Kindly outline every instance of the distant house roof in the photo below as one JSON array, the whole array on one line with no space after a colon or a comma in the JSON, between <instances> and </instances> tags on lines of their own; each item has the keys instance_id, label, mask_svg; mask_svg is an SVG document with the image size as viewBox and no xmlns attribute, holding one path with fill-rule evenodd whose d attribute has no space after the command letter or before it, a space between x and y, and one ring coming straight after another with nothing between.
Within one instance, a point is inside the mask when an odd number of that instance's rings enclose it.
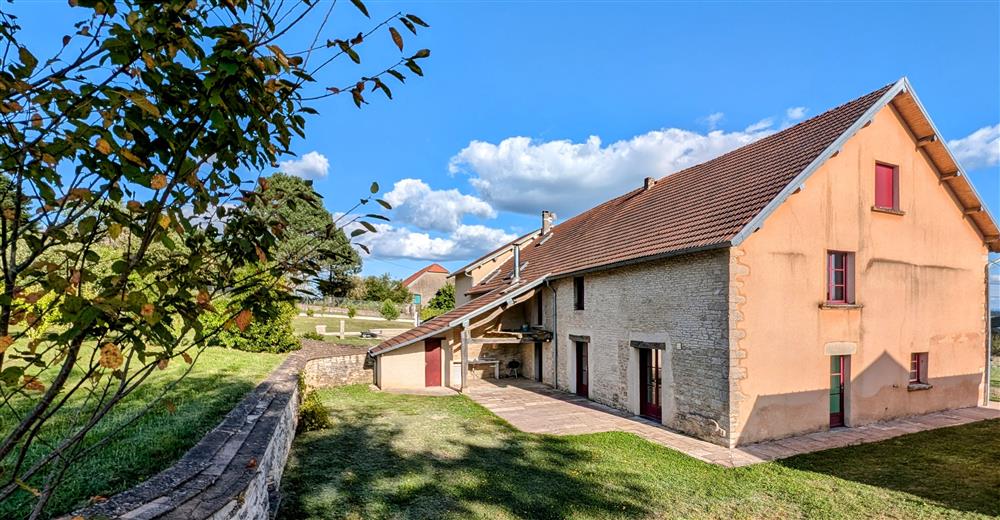
<instances>
[{"instance_id":1,"label":"distant house roof","mask_svg":"<svg viewBox=\"0 0 1000 520\"><path fill-rule=\"evenodd\" d=\"M991 251L1000 251L1000 232L924 111L905 78L717 158L661 178L650 188L641 187L595 207L554 227L549 235L535 238L521 252L522 273L513 287L511 258L497 272L469 291L480 296L461 307L417 327L414 331L387 340L370 350L374 356L443 331L481 313L503 297L537 285L542 280L739 244L761 225L765 218L881 109L892 102L907 124L922 131L917 136L937 135L937 139L924 147L936 167L951 180L946 183L980 232Z\"/></svg>"},{"instance_id":2,"label":"distant house roof","mask_svg":"<svg viewBox=\"0 0 1000 520\"><path fill-rule=\"evenodd\" d=\"M403 286L408 287L418 279L422 275L429 272L434 273L448 274L448 270L439 264L433 263L419 270L411 275L403 281Z\"/></svg>"}]
</instances>

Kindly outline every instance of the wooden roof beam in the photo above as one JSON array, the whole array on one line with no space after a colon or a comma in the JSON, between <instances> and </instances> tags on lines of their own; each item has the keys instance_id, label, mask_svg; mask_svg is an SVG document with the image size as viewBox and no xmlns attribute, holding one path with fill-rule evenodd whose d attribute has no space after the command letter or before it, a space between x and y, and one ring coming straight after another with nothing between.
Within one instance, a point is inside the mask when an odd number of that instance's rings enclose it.
<instances>
[{"instance_id":1,"label":"wooden roof beam","mask_svg":"<svg viewBox=\"0 0 1000 520\"><path fill-rule=\"evenodd\" d=\"M918 138L917 143L917 147L923 147L938 141L938 138L936 134L930 134L930 135Z\"/></svg>"},{"instance_id":2,"label":"wooden roof beam","mask_svg":"<svg viewBox=\"0 0 1000 520\"><path fill-rule=\"evenodd\" d=\"M969 215L981 212L983 210L982 206L974 206L976 207L966 208L962 211L964 215Z\"/></svg>"}]
</instances>

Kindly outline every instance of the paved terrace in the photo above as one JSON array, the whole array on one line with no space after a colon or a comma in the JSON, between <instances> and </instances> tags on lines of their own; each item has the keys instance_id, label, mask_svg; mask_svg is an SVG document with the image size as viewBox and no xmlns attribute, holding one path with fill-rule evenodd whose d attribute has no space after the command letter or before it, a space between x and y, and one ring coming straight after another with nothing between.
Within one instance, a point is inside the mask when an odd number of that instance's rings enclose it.
<instances>
[{"instance_id":1,"label":"paved terrace","mask_svg":"<svg viewBox=\"0 0 1000 520\"><path fill-rule=\"evenodd\" d=\"M615 431L628 432L701 460L727 467L736 467L789 457L805 453L883 440L902 435L945 427L956 426L983 420L1000 418L1000 409L980 407L941 412L872 424L855 428L842 428L730 449L672 431L655 422L628 414L575 395L560 391L534 381L522 379L504 379L499 382L487 380L476 380L468 389L467 395L472 399L521 430L526 432L562 435Z\"/></svg>"}]
</instances>

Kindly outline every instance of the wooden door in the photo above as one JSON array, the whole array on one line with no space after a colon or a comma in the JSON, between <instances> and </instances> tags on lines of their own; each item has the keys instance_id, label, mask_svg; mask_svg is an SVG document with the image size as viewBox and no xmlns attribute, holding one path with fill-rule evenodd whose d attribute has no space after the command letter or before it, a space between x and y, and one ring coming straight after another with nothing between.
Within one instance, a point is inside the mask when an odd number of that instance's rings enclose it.
<instances>
[{"instance_id":1,"label":"wooden door","mask_svg":"<svg viewBox=\"0 0 1000 520\"><path fill-rule=\"evenodd\" d=\"M429 387L442 386L441 361L442 350L441 347L441 339L428 339L424 341L425 351L425 386Z\"/></svg>"},{"instance_id":2,"label":"wooden door","mask_svg":"<svg viewBox=\"0 0 1000 520\"><path fill-rule=\"evenodd\" d=\"M844 417L845 401L845 382L846 356L831 356L830 392L829 397L829 421L830 427L839 427L845 425Z\"/></svg>"},{"instance_id":3,"label":"wooden door","mask_svg":"<svg viewBox=\"0 0 1000 520\"><path fill-rule=\"evenodd\" d=\"M576 344L576 357L577 395L584 397L589 397L589 377L588 354L588 343L578 341Z\"/></svg>"},{"instance_id":4,"label":"wooden door","mask_svg":"<svg viewBox=\"0 0 1000 520\"><path fill-rule=\"evenodd\" d=\"M660 421L662 414L661 396L662 382L662 351L658 349L640 349L640 415Z\"/></svg>"},{"instance_id":5,"label":"wooden door","mask_svg":"<svg viewBox=\"0 0 1000 520\"><path fill-rule=\"evenodd\" d=\"M534 380L541 382L543 379L543 346L541 342L536 342L534 345Z\"/></svg>"}]
</instances>

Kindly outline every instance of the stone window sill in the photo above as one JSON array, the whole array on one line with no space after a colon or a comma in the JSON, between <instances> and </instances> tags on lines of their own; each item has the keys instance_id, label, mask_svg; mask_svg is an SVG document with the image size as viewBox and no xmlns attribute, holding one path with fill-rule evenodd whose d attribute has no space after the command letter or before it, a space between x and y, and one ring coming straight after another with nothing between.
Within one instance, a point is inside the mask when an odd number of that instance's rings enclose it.
<instances>
[{"instance_id":1,"label":"stone window sill","mask_svg":"<svg viewBox=\"0 0 1000 520\"><path fill-rule=\"evenodd\" d=\"M911 383L907 386L908 391L919 391L928 390L934 387L932 385L924 383Z\"/></svg>"},{"instance_id":2,"label":"stone window sill","mask_svg":"<svg viewBox=\"0 0 1000 520\"><path fill-rule=\"evenodd\" d=\"M871 210L874 212L878 212L901 216L905 215L905 212L901 210L893 208L888 208L876 206L872 206Z\"/></svg>"},{"instance_id":3,"label":"stone window sill","mask_svg":"<svg viewBox=\"0 0 1000 520\"><path fill-rule=\"evenodd\" d=\"M819 308L828 310L839 309L859 309L863 308L863 304L855 303L836 303L824 302L819 304Z\"/></svg>"}]
</instances>

